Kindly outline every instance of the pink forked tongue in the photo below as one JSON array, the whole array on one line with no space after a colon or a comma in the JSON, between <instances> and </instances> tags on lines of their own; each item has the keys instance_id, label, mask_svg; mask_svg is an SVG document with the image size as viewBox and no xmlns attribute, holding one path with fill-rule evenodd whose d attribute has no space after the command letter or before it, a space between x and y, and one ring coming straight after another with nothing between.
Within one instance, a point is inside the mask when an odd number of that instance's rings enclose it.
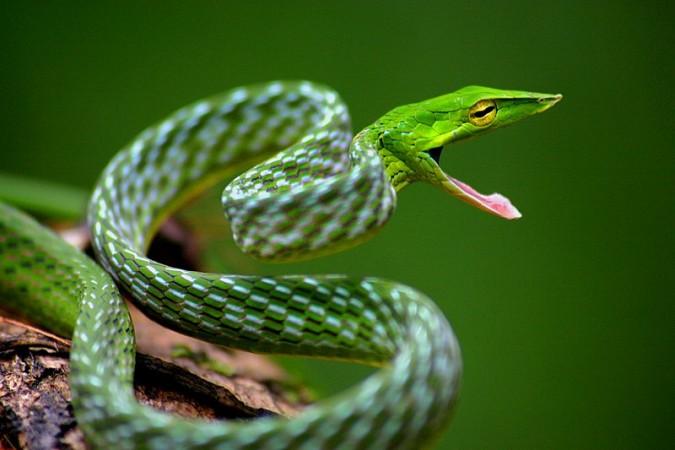
<instances>
[{"instance_id":1,"label":"pink forked tongue","mask_svg":"<svg viewBox=\"0 0 675 450\"><path fill-rule=\"evenodd\" d=\"M469 185L449 176L448 180L457 188L459 192L453 193L460 199L470 204L500 217L507 219L516 219L523 216L511 203L509 199L498 193L494 193L490 195L485 195L478 192Z\"/></svg>"}]
</instances>

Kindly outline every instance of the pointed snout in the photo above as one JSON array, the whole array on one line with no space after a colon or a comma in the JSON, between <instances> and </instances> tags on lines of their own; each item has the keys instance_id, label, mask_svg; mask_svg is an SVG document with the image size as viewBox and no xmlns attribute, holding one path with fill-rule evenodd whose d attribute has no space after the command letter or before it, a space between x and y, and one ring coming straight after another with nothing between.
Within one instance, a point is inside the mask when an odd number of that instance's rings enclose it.
<instances>
[{"instance_id":1,"label":"pointed snout","mask_svg":"<svg viewBox=\"0 0 675 450\"><path fill-rule=\"evenodd\" d=\"M544 111L550 108L556 104L563 98L562 94L558 94L554 95L541 97L537 99L537 103L538 103L545 107L540 110Z\"/></svg>"}]
</instances>

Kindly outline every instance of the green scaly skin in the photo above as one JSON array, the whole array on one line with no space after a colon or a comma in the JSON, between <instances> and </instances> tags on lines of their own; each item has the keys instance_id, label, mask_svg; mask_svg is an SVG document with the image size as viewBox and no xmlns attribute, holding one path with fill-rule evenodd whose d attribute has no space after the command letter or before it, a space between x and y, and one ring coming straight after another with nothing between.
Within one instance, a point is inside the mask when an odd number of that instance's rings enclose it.
<instances>
[{"instance_id":1,"label":"green scaly skin","mask_svg":"<svg viewBox=\"0 0 675 450\"><path fill-rule=\"evenodd\" d=\"M429 445L448 421L456 398L461 369L459 347L447 321L431 300L412 288L387 280L329 275L267 277L202 273L170 267L146 258L145 251L159 223L187 199L241 167L272 157L237 177L223 192L223 205L237 245L254 257L277 260L295 260L348 248L372 236L388 220L396 204L396 192L414 181L427 181L480 208L506 218L520 217L518 211L500 194L485 196L443 172L438 163L442 146L503 126L550 108L561 96L471 87L419 103L398 107L352 138L347 110L337 94L328 88L308 82L277 82L240 88L181 109L157 125L144 131L107 166L90 200L89 221L96 257L108 273L32 220L6 205L0 205L0 293L5 309L14 309L62 336L73 336L71 384L76 417L90 444L95 448L350 449L418 449ZM311 407L294 419L266 418L248 422L208 422L178 418L138 404L132 390L135 350L132 324L115 282L127 290L145 312L168 327L215 343L251 351L337 358L382 367L378 372L347 392Z\"/></svg>"}]
</instances>

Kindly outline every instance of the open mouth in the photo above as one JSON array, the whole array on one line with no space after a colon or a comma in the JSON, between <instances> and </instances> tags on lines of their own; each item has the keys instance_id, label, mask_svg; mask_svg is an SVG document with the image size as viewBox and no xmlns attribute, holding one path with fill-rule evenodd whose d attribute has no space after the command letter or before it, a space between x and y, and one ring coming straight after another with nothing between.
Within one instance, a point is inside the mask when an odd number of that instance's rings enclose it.
<instances>
[{"instance_id":1,"label":"open mouth","mask_svg":"<svg viewBox=\"0 0 675 450\"><path fill-rule=\"evenodd\" d=\"M442 174L441 184L445 190L461 200L492 214L510 220L522 217L522 215L515 206L513 206L509 199L499 193L495 193L488 195L482 194L466 183L452 177L445 173L440 166L440 158L444 147L436 147L426 151L436 163L438 171Z\"/></svg>"}]
</instances>

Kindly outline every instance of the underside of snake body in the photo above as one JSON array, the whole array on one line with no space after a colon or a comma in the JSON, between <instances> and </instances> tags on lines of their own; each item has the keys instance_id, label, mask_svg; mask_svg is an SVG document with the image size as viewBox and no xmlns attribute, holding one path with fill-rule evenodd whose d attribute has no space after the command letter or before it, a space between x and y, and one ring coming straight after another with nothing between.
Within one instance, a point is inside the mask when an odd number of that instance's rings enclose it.
<instances>
[{"instance_id":1,"label":"underside of snake body","mask_svg":"<svg viewBox=\"0 0 675 450\"><path fill-rule=\"evenodd\" d=\"M353 137L346 107L333 90L310 82L274 82L239 88L184 108L144 132L117 154L104 171L91 197L88 215L93 244L100 267L19 212L0 204L0 292L7 308L30 313L36 322L73 339L71 384L76 417L89 442L96 448L349 449L418 449L430 443L447 422L456 399L461 367L458 344L445 318L432 301L419 291L392 281L336 275L294 275L274 277L204 273L166 266L147 257L145 252L160 222L187 200L224 177L258 162L226 187L221 200L237 246L254 257L277 260L295 260L337 251L361 243L385 224L396 206L396 192L413 181L427 181L482 209L505 218L519 218L519 212L501 194L484 195L444 173L438 164L442 146L549 109L561 96L475 87L395 109ZM139 404L132 392L135 350L132 322L116 285L121 285L147 314L168 327L211 342L248 351L302 355L348 360L381 367L371 377L344 393L313 406L292 419L267 418L246 422L210 422L182 419Z\"/></svg>"}]
</instances>

